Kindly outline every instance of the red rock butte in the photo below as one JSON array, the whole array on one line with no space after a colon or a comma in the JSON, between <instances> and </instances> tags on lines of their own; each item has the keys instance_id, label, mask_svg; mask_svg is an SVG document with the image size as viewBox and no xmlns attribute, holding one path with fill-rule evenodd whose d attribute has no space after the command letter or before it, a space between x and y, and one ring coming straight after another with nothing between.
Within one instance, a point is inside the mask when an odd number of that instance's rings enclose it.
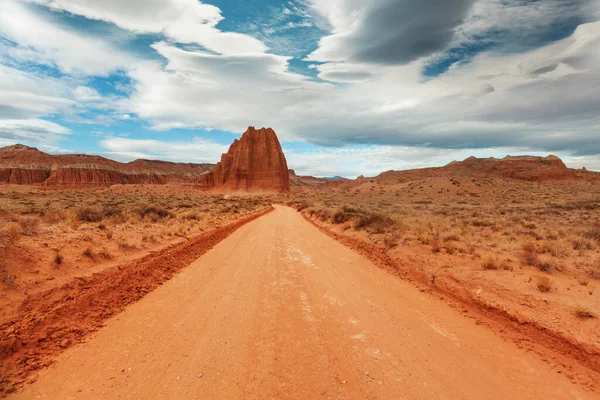
<instances>
[{"instance_id":1,"label":"red rock butte","mask_svg":"<svg viewBox=\"0 0 600 400\"><path fill-rule=\"evenodd\" d=\"M223 154L213 170L203 175L201 181L202 186L207 190L226 192L232 191L253 192L285 192L290 190L290 181L287 162L276 134L272 128L262 128L257 130L253 127L249 127L240 139L236 139L230 147L227 153Z\"/></svg>"}]
</instances>

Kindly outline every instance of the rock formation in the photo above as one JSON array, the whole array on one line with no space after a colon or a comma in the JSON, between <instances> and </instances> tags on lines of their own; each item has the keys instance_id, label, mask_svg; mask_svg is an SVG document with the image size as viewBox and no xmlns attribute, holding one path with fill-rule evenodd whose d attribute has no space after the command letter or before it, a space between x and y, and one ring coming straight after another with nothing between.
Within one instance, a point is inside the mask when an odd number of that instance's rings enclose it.
<instances>
[{"instance_id":1,"label":"rock formation","mask_svg":"<svg viewBox=\"0 0 600 400\"><path fill-rule=\"evenodd\" d=\"M273 191L280 192L289 191L290 185L287 162L276 134L271 128L263 128L258 130L250 126L240 139L236 139L230 147L227 153L223 154L220 161L213 170L202 177L202 185L206 190L227 191L239 191L252 192Z\"/></svg>"},{"instance_id":2,"label":"rock formation","mask_svg":"<svg viewBox=\"0 0 600 400\"><path fill-rule=\"evenodd\" d=\"M201 175L213 168L213 164L189 164L147 160L138 160L128 163L121 163L98 156L80 155L52 155L42 152L35 148L22 145L14 145L0 149L0 183L15 184L42 184L50 186L66 186L89 185L95 186L117 184L162 184L172 182L181 182L196 183Z\"/></svg>"},{"instance_id":3,"label":"rock formation","mask_svg":"<svg viewBox=\"0 0 600 400\"><path fill-rule=\"evenodd\" d=\"M449 165L461 168L467 168L471 170L493 175L522 180L541 182L573 180L580 180L581 178L575 169L570 169L563 163L561 159L552 155L546 157L530 156L507 156L502 159L490 158L481 158L471 157L461 162L454 162Z\"/></svg>"}]
</instances>

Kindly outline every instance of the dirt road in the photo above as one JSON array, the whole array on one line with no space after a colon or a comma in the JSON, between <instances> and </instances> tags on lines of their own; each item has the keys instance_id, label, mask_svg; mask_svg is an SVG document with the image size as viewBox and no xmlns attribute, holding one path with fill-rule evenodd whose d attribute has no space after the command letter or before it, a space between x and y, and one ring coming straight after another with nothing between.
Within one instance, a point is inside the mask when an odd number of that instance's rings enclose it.
<instances>
[{"instance_id":1,"label":"dirt road","mask_svg":"<svg viewBox=\"0 0 600 400\"><path fill-rule=\"evenodd\" d=\"M543 398L566 399L600 398L597 394L585 391L534 355L504 341L439 300L378 268L362 257L323 234L292 209L277 206L275 211L241 228L172 279L109 321L99 333L84 344L72 347L63 353L52 367L39 373L36 380L10 398L19 399L353 399L539 399Z\"/></svg>"}]
</instances>

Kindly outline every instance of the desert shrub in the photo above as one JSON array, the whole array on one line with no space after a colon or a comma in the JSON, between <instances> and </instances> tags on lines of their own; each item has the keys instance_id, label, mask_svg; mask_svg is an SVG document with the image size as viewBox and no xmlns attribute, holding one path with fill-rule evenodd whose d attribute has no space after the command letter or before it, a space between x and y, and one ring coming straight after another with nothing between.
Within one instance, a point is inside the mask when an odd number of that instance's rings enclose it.
<instances>
[{"instance_id":1,"label":"desert shrub","mask_svg":"<svg viewBox=\"0 0 600 400\"><path fill-rule=\"evenodd\" d=\"M433 253L437 253L441 252L442 247L439 239L437 236L433 238L432 244L432 251Z\"/></svg>"},{"instance_id":2,"label":"desert shrub","mask_svg":"<svg viewBox=\"0 0 600 400\"><path fill-rule=\"evenodd\" d=\"M200 219L201 218L199 214L194 212L191 212L184 214L180 217L184 220L192 220L196 221Z\"/></svg>"},{"instance_id":3,"label":"desert shrub","mask_svg":"<svg viewBox=\"0 0 600 400\"><path fill-rule=\"evenodd\" d=\"M541 247L541 251L545 253L549 253L553 256L558 257L562 257L570 254L570 248L564 242L554 241L544 241Z\"/></svg>"},{"instance_id":4,"label":"desert shrub","mask_svg":"<svg viewBox=\"0 0 600 400\"><path fill-rule=\"evenodd\" d=\"M346 222L353 218L354 214L346 212L342 210L339 211L335 212L333 216L332 217L332 223L335 224L341 224Z\"/></svg>"},{"instance_id":5,"label":"desert shrub","mask_svg":"<svg viewBox=\"0 0 600 400\"><path fill-rule=\"evenodd\" d=\"M535 267L539 269L540 271L549 272L555 269L556 269L556 264L550 260L544 259L539 259L535 265Z\"/></svg>"},{"instance_id":6,"label":"desert shrub","mask_svg":"<svg viewBox=\"0 0 600 400\"><path fill-rule=\"evenodd\" d=\"M493 258L490 257L483 262L482 268L485 270L497 270L499 267L497 261Z\"/></svg>"},{"instance_id":7,"label":"desert shrub","mask_svg":"<svg viewBox=\"0 0 600 400\"><path fill-rule=\"evenodd\" d=\"M151 221L156 222L160 219L168 218L173 216L171 212L165 208L152 206L145 206L139 207L133 211L142 218L148 217ZM225 212L229 212L229 210L225 211Z\"/></svg>"},{"instance_id":8,"label":"desert shrub","mask_svg":"<svg viewBox=\"0 0 600 400\"><path fill-rule=\"evenodd\" d=\"M40 221L37 217L26 217L24 218L20 218L18 223L21 229L21 232L26 235L30 235L35 234L39 225Z\"/></svg>"},{"instance_id":9,"label":"desert shrub","mask_svg":"<svg viewBox=\"0 0 600 400\"><path fill-rule=\"evenodd\" d=\"M594 244L591 240L583 238L584 237L580 237L575 239L571 242L573 250L592 250L596 249Z\"/></svg>"},{"instance_id":10,"label":"desert shrub","mask_svg":"<svg viewBox=\"0 0 600 400\"><path fill-rule=\"evenodd\" d=\"M392 234L384 237L383 241L384 247L386 252L396 247L397 247L398 243L400 239L400 236L396 234Z\"/></svg>"},{"instance_id":11,"label":"desert shrub","mask_svg":"<svg viewBox=\"0 0 600 400\"><path fill-rule=\"evenodd\" d=\"M20 238L20 234L21 230L20 226L16 223L11 222L6 224L4 228L0 233L0 239L10 244L16 243Z\"/></svg>"},{"instance_id":12,"label":"desert shrub","mask_svg":"<svg viewBox=\"0 0 600 400\"><path fill-rule=\"evenodd\" d=\"M573 310L575 315L579 318L583 319L592 318L596 318L596 317L595 313L594 313L586 307L582 305L576 305Z\"/></svg>"},{"instance_id":13,"label":"desert shrub","mask_svg":"<svg viewBox=\"0 0 600 400\"><path fill-rule=\"evenodd\" d=\"M355 229L365 229L377 233L383 233L388 230L394 226L394 220L387 216L382 215L377 213L368 213L363 215L359 218L355 224Z\"/></svg>"},{"instance_id":14,"label":"desert shrub","mask_svg":"<svg viewBox=\"0 0 600 400\"><path fill-rule=\"evenodd\" d=\"M62 221L66 219L66 217L64 213L56 212L46 212L42 218L43 222L50 225L55 224Z\"/></svg>"},{"instance_id":15,"label":"desert shrub","mask_svg":"<svg viewBox=\"0 0 600 400\"><path fill-rule=\"evenodd\" d=\"M364 214L365 212L365 211L359 208L354 207L346 205L345 204L342 208L343 211L347 213Z\"/></svg>"},{"instance_id":16,"label":"desert shrub","mask_svg":"<svg viewBox=\"0 0 600 400\"><path fill-rule=\"evenodd\" d=\"M537 277L536 280L536 285L539 291L542 292L548 292L552 290L553 282L550 278L544 276L542 277Z\"/></svg>"},{"instance_id":17,"label":"desert shrub","mask_svg":"<svg viewBox=\"0 0 600 400\"><path fill-rule=\"evenodd\" d=\"M54 260L53 260L55 265L61 265L63 262L63 257L58 251L55 255Z\"/></svg>"},{"instance_id":18,"label":"desert shrub","mask_svg":"<svg viewBox=\"0 0 600 400\"><path fill-rule=\"evenodd\" d=\"M460 241L460 237L459 236L455 234L451 234L444 237L443 239L445 242L454 241Z\"/></svg>"},{"instance_id":19,"label":"desert shrub","mask_svg":"<svg viewBox=\"0 0 600 400\"><path fill-rule=\"evenodd\" d=\"M83 207L76 210L76 215L77 219L83 222L100 222L104 218L103 209L96 207Z\"/></svg>"},{"instance_id":20,"label":"desert shrub","mask_svg":"<svg viewBox=\"0 0 600 400\"><path fill-rule=\"evenodd\" d=\"M587 286L589 283L589 279L588 279L584 277L580 277L578 278L577 279L578 283L583 286Z\"/></svg>"},{"instance_id":21,"label":"desert shrub","mask_svg":"<svg viewBox=\"0 0 600 400\"><path fill-rule=\"evenodd\" d=\"M84 251L82 254L87 257L93 260L94 260L94 256L93 251L91 247L92 246L88 246Z\"/></svg>"},{"instance_id":22,"label":"desert shrub","mask_svg":"<svg viewBox=\"0 0 600 400\"><path fill-rule=\"evenodd\" d=\"M318 211L317 215L320 220L324 222L330 219L330 211L327 209L322 209Z\"/></svg>"},{"instance_id":23,"label":"desert shrub","mask_svg":"<svg viewBox=\"0 0 600 400\"><path fill-rule=\"evenodd\" d=\"M296 203L296 207L297 211L301 211L309 207L309 204L306 202L301 202L297 204Z\"/></svg>"},{"instance_id":24,"label":"desert shrub","mask_svg":"<svg viewBox=\"0 0 600 400\"><path fill-rule=\"evenodd\" d=\"M476 227L490 227L494 226L494 223L490 221L476 219L472 221L471 224Z\"/></svg>"},{"instance_id":25,"label":"desert shrub","mask_svg":"<svg viewBox=\"0 0 600 400\"><path fill-rule=\"evenodd\" d=\"M16 281L17 277L13 274L10 274L6 271L0 271L0 280L8 290L16 290L20 287L19 286Z\"/></svg>"},{"instance_id":26,"label":"desert shrub","mask_svg":"<svg viewBox=\"0 0 600 400\"><path fill-rule=\"evenodd\" d=\"M583 236L588 239L592 239L598 241L600 241L600 225L597 225L583 233Z\"/></svg>"},{"instance_id":27,"label":"desert shrub","mask_svg":"<svg viewBox=\"0 0 600 400\"><path fill-rule=\"evenodd\" d=\"M99 256L107 260L109 260L113 258L109 251L105 249L103 249L97 253Z\"/></svg>"}]
</instances>

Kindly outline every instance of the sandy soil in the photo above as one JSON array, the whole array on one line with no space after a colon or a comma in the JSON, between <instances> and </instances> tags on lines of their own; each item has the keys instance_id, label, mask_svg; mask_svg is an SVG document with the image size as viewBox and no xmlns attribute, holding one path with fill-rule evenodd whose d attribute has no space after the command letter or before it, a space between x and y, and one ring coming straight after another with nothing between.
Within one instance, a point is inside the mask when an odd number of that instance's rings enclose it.
<instances>
[{"instance_id":1,"label":"sandy soil","mask_svg":"<svg viewBox=\"0 0 600 400\"><path fill-rule=\"evenodd\" d=\"M322 233L290 208L278 207L274 211L242 227L172 279L114 317L90 341L67 349L50 368L42 371L21 392L11 395L13 399L47 398L52 399L140 398L151 399L242 398L421 399L440 398L467 399L544 398L567 399L599 398L587 388L571 382L571 378L534 354L505 341L443 301L394 276Z\"/></svg>"}]
</instances>

